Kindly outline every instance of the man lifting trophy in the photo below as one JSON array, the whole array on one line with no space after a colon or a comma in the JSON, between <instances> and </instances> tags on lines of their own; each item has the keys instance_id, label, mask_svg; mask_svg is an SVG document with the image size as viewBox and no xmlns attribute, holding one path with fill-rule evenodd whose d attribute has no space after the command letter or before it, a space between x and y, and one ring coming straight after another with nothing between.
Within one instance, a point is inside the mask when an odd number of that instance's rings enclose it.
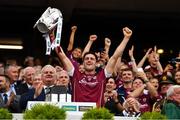
<instances>
[{"instance_id":1,"label":"man lifting trophy","mask_svg":"<svg viewBox=\"0 0 180 120\"><path fill-rule=\"evenodd\" d=\"M61 11L55 8L48 7L46 10L35 24L34 27L34 28L37 27L37 28L40 32L44 34L43 36L45 37L46 43L46 55L50 55L51 51L52 48L52 50L56 47L60 45L61 35L62 27L62 23L63 19ZM51 34L54 34L55 30L56 32L56 37L54 38L51 37ZM55 29L56 27L56 31Z\"/></svg>"}]
</instances>

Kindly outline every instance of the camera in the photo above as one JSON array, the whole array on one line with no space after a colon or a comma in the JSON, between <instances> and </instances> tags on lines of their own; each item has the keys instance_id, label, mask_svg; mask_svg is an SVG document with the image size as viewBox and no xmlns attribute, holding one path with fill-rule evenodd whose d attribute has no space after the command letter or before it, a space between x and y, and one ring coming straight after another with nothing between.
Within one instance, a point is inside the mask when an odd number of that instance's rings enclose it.
<instances>
[{"instance_id":1,"label":"camera","mask_svg":"<svg viewBox=\"0 0 180 120\"><path fill-rule=\"evenodd\" d=\"M176 63L179 62L180 62L180 58L176 58Z\"/></svg>"},{"instance_id":2,"label":"camera","mask_svg":"<svg viewBox=\"0 0 180 120\"><path fill-rule=\"evenodd\" d=\"M171 65L175 65L176 63L180 63L180 58L173 58L169 61L167 62L171 64Z\"/></svg>"}]
</instances>

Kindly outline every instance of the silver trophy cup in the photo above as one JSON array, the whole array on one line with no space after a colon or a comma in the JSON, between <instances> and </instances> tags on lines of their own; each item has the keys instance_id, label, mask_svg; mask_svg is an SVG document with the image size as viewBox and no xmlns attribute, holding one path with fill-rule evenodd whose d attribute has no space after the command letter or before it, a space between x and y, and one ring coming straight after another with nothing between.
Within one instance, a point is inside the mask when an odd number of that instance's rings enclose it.
<instances>
[{"instance_id":1,"label":"silver trophy cup","mask_svg":"<svg viewBox=\"0 0 180 120\"><path fill-rule=\"evenodd\" d=\"M44 12L36 23L35 22L34 29L37 25L37 29L42 33L47 33L51 30L57 25L59 17L60 18L62 19L62 13L60 12L61 11L55 8L48 7L45 12Z\"/></svg>"}]
</instances>

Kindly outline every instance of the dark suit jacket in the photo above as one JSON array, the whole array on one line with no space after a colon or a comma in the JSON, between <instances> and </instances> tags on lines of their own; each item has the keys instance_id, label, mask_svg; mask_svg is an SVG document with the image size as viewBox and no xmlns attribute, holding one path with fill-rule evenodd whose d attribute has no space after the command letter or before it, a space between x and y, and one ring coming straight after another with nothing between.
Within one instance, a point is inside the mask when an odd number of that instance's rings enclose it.
<instances>
[{"instance_id":1,"label":"dark suit jacket","mask_svg":"<svg viewBox=\"0 0 180 120\"><path fill-rule=\"evenodd\" d=\"M28 92L25 93L21 95L20 102L20 106L22 110L25 110L27 105L27 102L30 101L45 101L45 95L44 88L38 97L34 99L35 89L33 88L31 89L29 89Z\"/></svg>"},{"instance_id":2,"label":"dark suit jacket","mask_svg":"<svg viewBox=\"0 0 180 120\"><path fill-rule=\"evenodd\" d=\"M4 108L5 106L2 96L0 94L0 108Z\"/></svg>"},{"instance_id":3,"label":"dark suit jacket","mask_svg":"<svg viewBox=\"0 0 180 120\"><path fill-rule=\"evenodd\" d=\"M27 105L27 102L30 101L45 101L46 97L46 96L44 88L38 97L34 99L35 89L33 88L31 89L29 89L29 91L21 95L20 104L22 110L25 110ZM56 94L64 94L68 93L68 92L67 88L66 88L62 86L54 86L49 89L51 89L50 91L50 95L51 93Z\"/></svg>"},{"instance_id":4,"label":"dark suit jacket","mask_svg":"<svg viewBox=\"0 0 180 120\"><path fill-rule=\"evenodd\" d=\"M0 94L0 108L7 108L10 112L15 113L20 113L21 111L21 109L19 105L20 97L21 96L15 95L15 96L13 100L9 106L6 106L6 103L5 105L2 97Z\"/></svg>"},{"instance_id":5,"label":"dark suit jacket","mask_svg":"<svg viewBox=\"0 0 180 120\"><path fill-rule=\"evenodd\" d=\"M16 95L21 95L27 92L28 92L29 89L27 84L23 82L20 81L19 80L15 86Z\"/></svg>"}]
</instances>

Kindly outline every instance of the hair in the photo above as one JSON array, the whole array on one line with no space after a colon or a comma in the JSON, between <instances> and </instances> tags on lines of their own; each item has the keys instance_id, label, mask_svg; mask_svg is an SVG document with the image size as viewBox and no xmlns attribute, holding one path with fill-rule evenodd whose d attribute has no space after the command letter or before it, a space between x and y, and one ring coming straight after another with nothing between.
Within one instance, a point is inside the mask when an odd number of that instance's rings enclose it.
<instances>
[{"instance_id":1,"label":"hair","mask_svg":"<svg viewBox=\"0 0 180 120\"><path fill-rule=\"evenodd\" d=\"M166 94L167 98L169 98L173 95L174 91L176 88L180 88L180 85L172 85L174 86L170 86L169 89L168 89Z\"/></svg>"},{"instance_id":2,"label":"hair","mask_svg":"<svg viewBox=\"0 0 180 120\"><path fill-rule=\"evenodd\" d=\"M79 49L81 50L82 53L83 49L80 47L76 47L72 50Z\"/></svg>"},{"instance_id":3,"label":"hair","mask_svg":"<svg viewBox=\"0 0 180 120\"><path fill-rule=\"evenodd\" d=\"M24 61L24 65L27 66L29 61L30 60L34 61L34 57L31 56L27 56Z\"/></svg>"},{"instance_id":4,"label":"hair","mask_svg":"<svg viewBox=\"0 0 180 120\"><path fill-rule=\"evenodd\" d=\"M34 80L36 76L41 75L41 72L35 72L35 74L33 76L33 80Z\"/></svg>"},{"instance_id":5,"label":"hair","mask_svg":"<svg viewBox=\"0 0 180 120\"><path fill-rule=\"evenodd\" d=\"M12 67L16 67L16 65L6 65L5 67L5 71L4 71L6 75L7 75L10 68Z\"/></svg>"},{"instance_id":6,"label":"hair","mask_svg":"<svg viewBox=\"0 0 180 120\"><path fill-rule=\"evenodd\" d=\"M108 79L113 79L115 84L116 84L116 78L111 76L111 77L106 78L106 83L110 80Z\"/></svg>"},{"instance_id":7,"label":"hair","mask_svg":"<svg viewBox=\"0 0 180 120\"><path fill-rule=\"evenodd\" d=\"M61 62L58 58L59 57L51 57L49 60L49 64L55 67L56 66L61 66L62 67L63 66Z\"/></svg>"},{"instance_id":8,"label":"hair","mask_svg":"<svg viewBox=\"0 0 180 120\"><path fill-rule=\"evenodd\" d=\"M121 74L125 71L131 71L134 76L135 74L132 69L133 68L128 68L130 67L123 69Z\"/></svg>"},{"instance_id":9,"label":"hair","mask_svg":"<svg viewBox=\"0 0 180 120\"><path fill-rule=\"evenodd\" d=\"M91 51L90 52L86 52L83 57L83 62L85 57L85 56L89 54L91 54L95 56L96 62L98 59L95 53Z\"/></svg>"},{"instance_id":10,"label":"hair","mask_svg":"<svg viewBox=\"0 0 180 120\"><path fill-rule=\"evenodd\" d=\"M135 80L138 79L142 81L144 84L144 80L140 77L135 77L133 81L133 84Z\"/></svg>"},{"instance_id":11,"label":"hair","mask_svg":"<svg viewBox=\"0 0 180 120\"><path fill-rule=\"evenodd\" d=\"M102 52L106 50L103 48L97 48L99 49L95 49L94 52Z\"/></svg>"},{"instance_id":12,"label":"hair","mask_svg":"<svg viewBox=\"0 0 180 120\"><path fill-rule=\"evenodd\" d=\"M41 72L43 75L43 71L47 68L50 67L51 69L52 67L56 74L56 69L51 65L47 64L49 65L45 65L42 69Z\"/></svg>"},{"instance_id":13,"label":"hair","mask_svg":"<svg viewBox=\"0 0 180 120\"><path fill-rule=\"evenodd\" d=\"M63 70L61 71L56 73L58 78L59 76L59 75L63 73L67 74L69 81L70 79L70 78L67 71Z\"/></svg>"},{"instance_id":14,"label":"hair","mask_svg":"<svg viewBox=\"0 0 180 120\"><path fill-rule=\"evenodd\" d=\"M159 83L159 78L160 80L159 76L155 76L153 77L148 80L157 79Z\"/></svg>"},{"instance_id":15,"label":"hair","mask_svg":"<svg viewBox=\"0 0 180 120\"><path fill-rule=\"evenodd\" d=\"M8 76L4 74L0 74L0 76L4 77L6 81L6 82L10 82L10 80L9 76Z\"/></svg>"},{"instance_id":16,"label":"hair","mask_svg":"<svg viewBox=\"0 0 180 120\"><path fill-rule=\"evenodd\" d=\"M34 71L36 70L32 67L28 66L29 67L24 68L24 74L28 73L27 72L27 70L32 69L34 69Z\"/></svg>"},{"instance_id":17,"label":"hair","mask_svg":"<svg viewBox=\"0 0 180 120\"><path fill-rule=\"evenodd\" d=\"M175 71L174 75L178 72L180 72L180 69L179 69Z\"/></svg>"}]
</instances>

